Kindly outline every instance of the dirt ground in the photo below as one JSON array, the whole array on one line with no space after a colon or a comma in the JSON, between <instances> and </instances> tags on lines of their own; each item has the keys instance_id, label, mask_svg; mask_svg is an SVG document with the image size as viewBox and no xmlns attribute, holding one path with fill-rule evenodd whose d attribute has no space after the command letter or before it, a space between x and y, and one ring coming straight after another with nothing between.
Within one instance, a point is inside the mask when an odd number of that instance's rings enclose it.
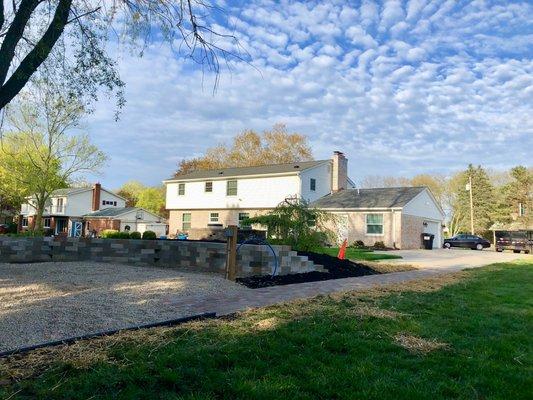
<instances>
[{"instance_id":1,"label":"dirt ground","mask_svg":"<svg viewBox=\"0 0 533 400\"><path fill-rule=\"evenodd\" d=\"M161 268L99 263L64 262L58 263L11 264L0 263L0 351L76 336L141 324L157 322L195 314L187 302L195 303L199 298L225 293L236 294L249 289L224 279L220 275L195 273Z\"/></svg>"}]
</instances>

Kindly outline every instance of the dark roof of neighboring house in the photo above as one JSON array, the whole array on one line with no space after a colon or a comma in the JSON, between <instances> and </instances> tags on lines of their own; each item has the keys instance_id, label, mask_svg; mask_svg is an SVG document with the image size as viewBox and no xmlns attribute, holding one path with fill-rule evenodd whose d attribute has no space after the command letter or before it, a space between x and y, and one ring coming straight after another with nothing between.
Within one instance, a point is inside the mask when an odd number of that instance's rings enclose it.
<instances>
[{"instance_id":1,"label":"dark roof of neighboring house","mask_svg":"<svg viewBox=\"0 0 533 400\"><path fill-rule=\"evenodd\" d=\"M242 176L250 175L277 174L302 171L314 167L330 160L316 160L314 161L305 161L292 163L278 164L248 167L226 168L209 170L200 170L168 179L167 181L176 181L194 179L199 179Z\"/></svg>"},{"instance_id":2,"label":"dark roof of neighboring house","mask_svg":"<svg viewBox=\"0 0 533 400\"><path fill-rule=\"evenodd\" d=\"M102 209L92 212L88 214L84 215L84 217L112 217L116 216L135 210L141 210L140 208L134 207L111 207L103 209Z\"/></svg>"},{"instance_id":3,"label":"dark roof of neighboring house","mask_svg":"<svg viewBox=\"0 0 533 400\"><path fill-rule=\"evenodd\" d=\"M426 189L426 187L393 187L389 188L351 189L343 190L323 197L311 203L311 206L319 208L331 208L335 209L339 208L396 208L405 206L410 201L420 193Z\"/></svg>"}]
</instances>

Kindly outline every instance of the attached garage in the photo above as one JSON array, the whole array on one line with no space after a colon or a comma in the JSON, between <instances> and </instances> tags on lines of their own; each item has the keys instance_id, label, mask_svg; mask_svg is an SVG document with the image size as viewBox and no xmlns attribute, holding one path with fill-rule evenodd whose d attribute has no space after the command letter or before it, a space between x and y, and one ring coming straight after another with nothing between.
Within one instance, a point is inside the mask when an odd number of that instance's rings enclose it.
<instances>
[{"instance_id":1,"label":"attached garage","mask_svg":"<svg viewBox=\"0 0 533 400\"><path fill-rule=\"evenodd\" d=\"M138 207L125 207L121 208L107 208L93 212L84 216L86 233L87 234L94 232L98 235L103 229L110 229L133 232L136 231L142 233L147 230L154 231L158 237L166 235L167 231L167 221L161 217L155 214Z\"/></svg>"},{"instance_id":2,"label":"attached garage","mask_svg":"<svg viewBox=\"0 0 533 400\"><path fill-rule=\"evenodd\" d=\"M336 221L341 221L332 226L336 231L340 242L347 238L349 244L361 239L366 245L372 245L378 242L383 242L387 247L402 249L416 249L421 248L421 234L426 233L436 235L432 246L439 249L442 245L442 228L445 215L441 208L430 191L427 187L400 187L396 188L346 189L326 196L312 203L311 205L337 215Z\"/></svg>"}]
</instances>

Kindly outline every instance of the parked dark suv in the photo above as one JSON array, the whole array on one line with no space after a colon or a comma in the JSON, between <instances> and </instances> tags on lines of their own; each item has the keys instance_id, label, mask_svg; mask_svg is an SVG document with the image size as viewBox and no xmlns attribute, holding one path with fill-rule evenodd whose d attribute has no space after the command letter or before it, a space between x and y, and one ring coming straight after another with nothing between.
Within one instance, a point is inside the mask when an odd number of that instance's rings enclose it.
<instances>
[{"instance_id":1,"label":"parked dark suv","mask_svg":"<svg viewBox=\"0 0 533 400\"><path fill-rule=\"evenodd\" d=\"M484 238L474 235L463 234L459 234L451 238L444 240L443 248L449 248L454 247L469 248L475 250L482 250L490 247L490 242Z\"/></svg>"}]
</instances>

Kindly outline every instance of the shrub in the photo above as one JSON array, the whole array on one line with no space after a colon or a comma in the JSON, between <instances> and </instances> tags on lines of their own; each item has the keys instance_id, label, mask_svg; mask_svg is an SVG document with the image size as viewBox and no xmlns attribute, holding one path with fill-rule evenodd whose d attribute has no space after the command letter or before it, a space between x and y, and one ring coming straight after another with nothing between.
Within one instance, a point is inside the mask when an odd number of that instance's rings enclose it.
<instances>
[{"instance_id":1,"label":"shrub","mask_svg":"<svg viewBox=\"0 0 533 400\"><path fill-rule=\"evenodd\" d=\"M148 230L142 233L142 239L153 240L157 238L157 236L155 232Z\"/></svg>"},{"instance_id":2,"label":"shrub","mask_svg":"<svg viewBox=\"0 0 533 400\"><path fill-rule=\"evenodd\" d=\"M110 229L107 229L100 232L100 237L103 238L118 238L119 231Z\"/></svg>"},{"instance_id":3,"label":"shrub","mask_svg":"<svg viewBox=\"0 0 533 400\"><path fill-rule=\"evenodd\" d=\"M132 232L131 232L129 236L130 239L141 239L142 237L141 233L136 231Z\"/></svg>"},{"instance_id":4,"label":"shrub","mask_svg":"<svg viewBox=\"0 0 533 400\"><path fill-rule=\"evenodd\" d=\"M375 242L373 246L375 250L376 249L386 249L386 247L383 241L379 241Z\"/></svg>"},{"instance_id":5,"label":"shrub","mask_svg":"<svg viewBox=\"0 0 533 400\"><path fill-rule=\"evenodd\" d=\"M362 240L357 240L351 244L350 247L353 248L358 249L362 249L367 248Z\"/></svg>"},{"instance_id":6,"label":"shrub","mask_svg":"<svg viewBox=\"0 0 533 400\"><path fill-rule=\"evenodd\" d=\"M123 232L118 232L116 238L123 239L129 239L130 237L130 233L127 231L121 231Z\"/></svg>"}]
</instances>

